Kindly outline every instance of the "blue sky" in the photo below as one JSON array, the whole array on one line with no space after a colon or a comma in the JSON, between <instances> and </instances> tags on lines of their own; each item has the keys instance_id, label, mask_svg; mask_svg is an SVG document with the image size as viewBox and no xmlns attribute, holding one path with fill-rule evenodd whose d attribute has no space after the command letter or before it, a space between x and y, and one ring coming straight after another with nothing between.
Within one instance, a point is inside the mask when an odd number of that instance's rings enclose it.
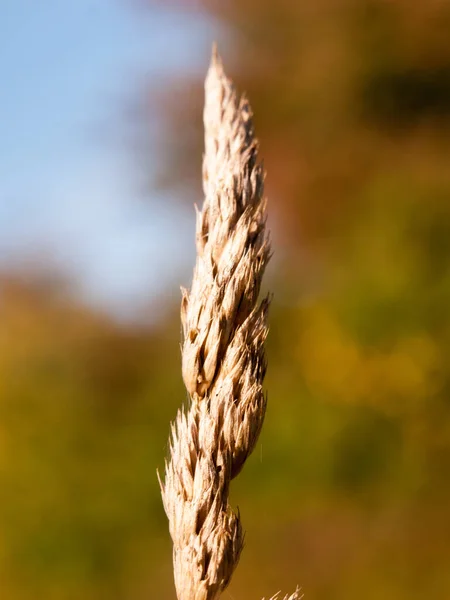
<instances>
[{"instance_id":1,"label":"blue sky","mask_svg":"<svg viewBox=\"0 0 450 600\"><path fill-rule=\"evenodd\" d=\"M194 219L192 210L184 209L155 193L144 201L140 194L139 176L132 166L131 148L123 141L123 115L145 78L157 91L165 77L189 70L203 72L206 68L213 35L211 25L198 13L188 15L159 8L137 11L128 0L77 0L71 3L60 0L3 0L0 4L0 70L2 82L0 96L0 269L22 267L37 271L44 264L68 274L85 300L123 317L150 301L193 260Z\"/></svg>"}]
</instances>

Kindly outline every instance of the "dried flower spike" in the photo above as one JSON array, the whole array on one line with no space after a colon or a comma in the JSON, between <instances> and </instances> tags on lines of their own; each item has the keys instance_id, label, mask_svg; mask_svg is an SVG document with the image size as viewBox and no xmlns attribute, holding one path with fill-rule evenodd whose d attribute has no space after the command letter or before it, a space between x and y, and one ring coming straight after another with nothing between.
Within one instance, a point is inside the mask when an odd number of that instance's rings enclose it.
<instances>
[{"instance_id":1,"label":"dried flower spike","mask_svg":"<svg viewBox=\"0 0 450 600\"><path fill-rule=\"evenodd\" d=\"M239 99L232 83L226 76L215 49L205 84L205 151L203 163L203 185L205 197L202 211L197 213L197 259L190 292L183 290L181 316L183 328L182 373L191 400L188 408L179 412L171 430L170 452L161 489L173 544L174 576L178 600L215 600L226 587L238 562L243 543L243 535L239 514L234 513L228 502L230 480L237 475L255 446L264 420L266 401L262 386L266 370L264 344L268 331L266 320L269 300L258 301L262 277L270 256L270 246L266 226L263 167L257 162L258 143L254 138L251 109L246 98ZM297 592L288 598L297 600Z\"/></svg>"}]
</instances>

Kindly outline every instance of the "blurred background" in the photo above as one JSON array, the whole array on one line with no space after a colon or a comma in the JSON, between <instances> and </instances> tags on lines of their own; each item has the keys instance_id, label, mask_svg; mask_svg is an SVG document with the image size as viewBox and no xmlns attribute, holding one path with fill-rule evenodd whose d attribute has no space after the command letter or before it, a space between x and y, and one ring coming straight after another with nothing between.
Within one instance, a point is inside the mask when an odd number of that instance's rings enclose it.
<instances>
[{"instance_id":1,"label":"blurred background","mask_svg":"<svg viewBox=\"0 0 450 600\"><path fill-rule=\"evenodd\" d=\"M412 3L406 0L197 0L80 0L76 2L3 0L0 7L0 125L0 598L7 600L110 600L173 599L171 545L155 472L163 467L170 421L185 398L180 372L179 284L189 286L194 262L194 203L202 204L201 178L203 81L213 40L217 40L228 72L251 100L265 164L274 256L264 285L274 293L268 349L269 409L259 445L232 489L232 503L241 509L247 544L226 599L260 598L301 584L308 599L384 600L445 599L450 594L450 3L445 0Z\"/></svg>"}]
</instances>

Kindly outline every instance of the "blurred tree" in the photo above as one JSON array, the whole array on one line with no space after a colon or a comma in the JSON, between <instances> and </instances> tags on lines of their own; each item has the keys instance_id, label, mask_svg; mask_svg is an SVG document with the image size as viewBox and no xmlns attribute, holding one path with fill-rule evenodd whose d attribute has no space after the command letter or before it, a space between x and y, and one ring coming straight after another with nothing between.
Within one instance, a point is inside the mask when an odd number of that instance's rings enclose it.
<instances>
[{"instance_id":1,"label":"blurred tree","mask_svg":"<svg viewBox=\"0 0 450 600\"><path fill-rule=\"evenodd\" d=\"M169 420L183 395L177 362L178 327L165 326L163 331L119 327L109 319L73 302L54 285L43 283L27 284L11 277L0 279L2 327L0 345L0 586L4 598L122 598L132 593L135 598L146 597L162 572L165 590L170 591L170 547L167 540L165 555L159 555L159 537L165 529L165 517L161 506L155 468L163 462Z\"/></svg>"}]
</instances>

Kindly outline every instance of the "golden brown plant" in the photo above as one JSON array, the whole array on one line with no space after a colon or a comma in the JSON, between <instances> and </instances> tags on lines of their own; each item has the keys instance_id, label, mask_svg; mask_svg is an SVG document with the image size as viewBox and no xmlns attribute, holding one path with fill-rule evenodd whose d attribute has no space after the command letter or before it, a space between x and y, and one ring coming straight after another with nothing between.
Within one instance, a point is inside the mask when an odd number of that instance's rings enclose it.
<instances>
[{"instance_id":1,"label":"golden brown plant","mask_svg":"<svg viewBox=\"0 0 450 600\"><path fill-rule=\"evenodd\" d=\"M181 317L183 326L182 369L184 381L191 400L188 409L180 411L172 427L169 459L166 463L165 482L160 485L173 543L174 576L178 600L215 600L227 586L239 559L243 544L243 534L239 515L232 511L228 499L230 481L237 475L255 446L264 420L266 401L262 386L266 370L264 344L268 330L266 321L269 299L258 301L262 277L270 256L270 246L266 225L263 166L257 163L257 142L254 138L251 109L246 98L239 99L232 83L225 75L220 59L215 51L205 84L205 152L203 164L203 182L205 198L202 211L197 214L197 258L191 290L183 290ZM283 600L298 600L298 590Z\"/></svg>"}]
</instances>

